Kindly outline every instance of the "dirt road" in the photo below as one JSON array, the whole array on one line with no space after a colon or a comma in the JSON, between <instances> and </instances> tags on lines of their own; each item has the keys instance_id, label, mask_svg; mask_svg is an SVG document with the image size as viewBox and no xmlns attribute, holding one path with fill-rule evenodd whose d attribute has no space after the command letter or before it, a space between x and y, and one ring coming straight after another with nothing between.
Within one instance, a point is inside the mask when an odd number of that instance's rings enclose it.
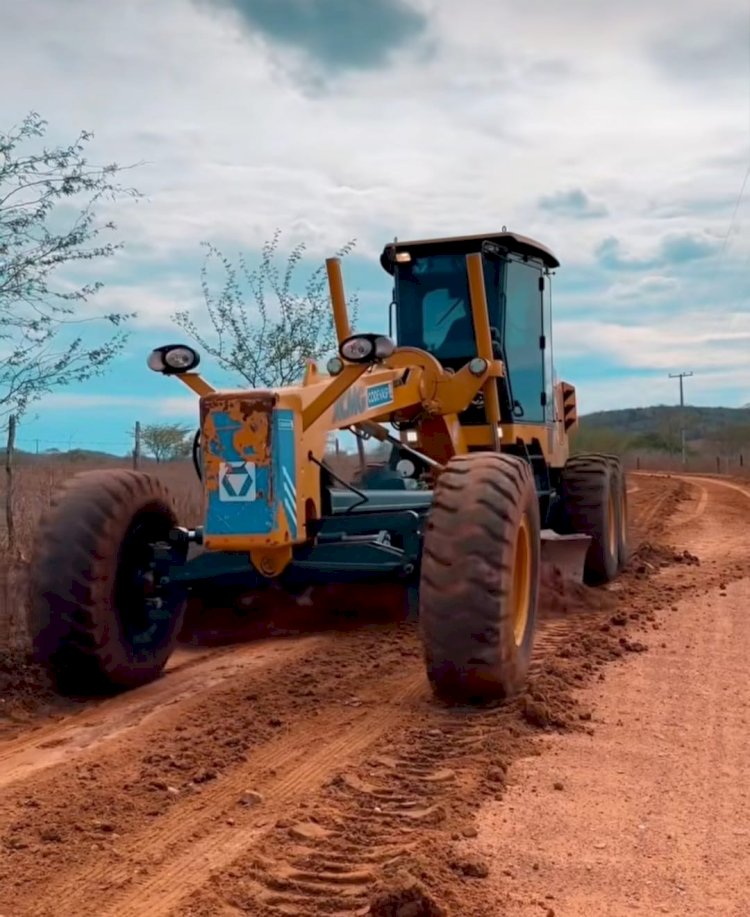
<instances>
[{"instance_id":1,"label":"dirt road","mask_svg":"<svg viewBox=\"0 0 750 917\"><path fill-rule=\"evenodd\" d=\"M747 573L750 562L750 487L692 479L691 500L681 506L670 522L671 537L701 557L701 570L712 572L708 590L691 577L696 587L663 616L651 651L608 675L605 687L588 687L580 697L593 708L593 736L549 737L543 755L520 762L511 772L512 785L501 804L485 805L477 820L479 835L471 850L493 864L488 880L508 917L553 913L581 917L618 917L635 913L728 917L745 917L750 911L750 685L748 677L750 578L734 578ZM681 581L684 573L674 568L663 572L664 583Z\"/></svg>"},{"instance_id":2,"label":"dirt road","mask_svg":"<svg viewBox=\"0 0 750 917\"><path fill-rule=\"evenodd\" d=\"M646 541L623 580L609 590L570 590L561 598L548 586L530 690L513 705L482 711L443 708L432 701L424 676L414 622L329 622L328 631L254 640L218 649L183 649L161 681L120 698L75 707L46 704L0 732L0 913L6 917L280 915L364 914L421 917L546 913L538 904L568 915L626 913L603 908L594 861L579 862L576 832L588 838L616 898L626 878L649 870L637 848L628 861L624 851L633 826L621 815L595 817L609 797L637 777L631 796L639 803L649 796L687 820L686 799L695 805L670 853L673 866L696 863L709 846L728 871L726 915L734 913L731 880L741 862L721 846L742 817L742 711L736 666L750 643L750 628L734 604L750 565L742 540L750 496L703 479L697 483L634 477L631 507L636 545ZM565 770L572 755L564 792L549 790L533 768ZM542 872L541 851L525 871L521 867L546 842L558 873ZM600 851L592 832L606 832L607 851L621 859L622 876ZM711 860L704 868L701 904L716 889ZM562 805L579 812L581 822L548 815ZM720 627L705 611L722 584L729 590L713 604ZM650 847L658 886L662 847ZM567 833L573 857L553 851ZM606 729L612 727L629 756L624 758ZM710 770L715 793L699 789ZM639 755L628 738L633 731L644 747Z\"/></svg>"}]
</instances>

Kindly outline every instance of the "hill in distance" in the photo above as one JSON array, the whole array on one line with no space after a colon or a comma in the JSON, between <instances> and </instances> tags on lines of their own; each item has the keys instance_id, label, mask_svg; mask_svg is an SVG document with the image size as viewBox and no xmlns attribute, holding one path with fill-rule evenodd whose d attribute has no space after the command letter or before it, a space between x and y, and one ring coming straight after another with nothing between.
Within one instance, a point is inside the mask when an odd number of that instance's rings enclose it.
<instances>
[{"instance_id":1,"label":"hill in distance","mask_svg":"<svg viewBox=\"0 0 750 917\"><path fill-rule=\"evenodd\" d=\"M682 410L678 406L658 405L644 408L628 408L595 412L579 417L579 430L574 435L572 444L575 451L608 451L620 454L637 451L676 454L681 450L681 418L684 417L686 444L692 452L731 455L746 452L750 461L750 405L740 408L686 406ZM116 455L104 452L81 449L67 451L53 450L37 454L16 449L15 460L19 465L41 462L95 464L121 463L130 459L130 455ZM143 454L142 463L149 464L155 460ZM5 450L0 447L0 458L4 458Z\"/></svg>"},{"instance_id":2,"label":"hill in distance","mask_svg":"<svg viewBox=\"0 0 750 917\"><path fill-rule=\"evenodd\" d=\"M684 423L686 446L694 454L735 455L745 452L750 458L750 406L739 408L685 406L683 410L678 406L659 405L645 408L630 408L597 412L581 416L578 431L574 434L573 445L577 451L648 452L675 454L681 451L681 431Z\"/></svg>"},{"instance_id":3,"label":"hill in distance","mask_svg":"<svg viewBox=\"0 0 750 917\"><path fill-rule=\"evenodd\" d=\"M740 408L684 406L684 410L677 406L660 405L642 408L630 408L596 412L581 416L581 425L587 429L613 428L629 434L645 434L658 432L683 415L685 420L686 434L696 438L703 438L729 428L750 426L750 406Z\"/></svg>"}]
</instances>

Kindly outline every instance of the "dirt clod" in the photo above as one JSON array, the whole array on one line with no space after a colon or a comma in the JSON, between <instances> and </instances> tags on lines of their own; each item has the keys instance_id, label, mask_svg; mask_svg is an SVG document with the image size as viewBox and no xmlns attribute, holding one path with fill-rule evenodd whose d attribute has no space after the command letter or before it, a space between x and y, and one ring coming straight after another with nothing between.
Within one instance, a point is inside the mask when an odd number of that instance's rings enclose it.
<instances>
[{"instance_id":1,"label":"dirt clod","mask_svg":"<svg viewBox=\"0 0 750 917\"><path fill-rule=\"evenodd\" d=\"M447 911L438 904L416 880L403 880L392 887L384 889L376 893L371 900L369 910L370 917L447 917Z\"/></svg>"},{"instance_id":2,"label":"dirt clod","mask_svg":"<svg viewBox=\"0 0 750 917\"><path fill-rule=\"evenodd\" d=\"M451 864L452 869L464 876L471 878L486 878L489 874L489 869L486 863L474 857L463 857L453 861Z\"/></svg>"}]
</instances>

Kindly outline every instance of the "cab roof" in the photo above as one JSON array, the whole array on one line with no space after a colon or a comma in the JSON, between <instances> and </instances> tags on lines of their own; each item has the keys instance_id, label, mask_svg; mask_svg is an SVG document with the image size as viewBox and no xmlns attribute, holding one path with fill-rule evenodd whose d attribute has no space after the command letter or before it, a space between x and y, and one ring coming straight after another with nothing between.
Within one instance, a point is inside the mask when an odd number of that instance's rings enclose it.
<instances>
[{"instance_id":1,"label":"cab roof","mask_svg":"<svg viewBox=\"0 0 750 917\"><path fill-rule=\"evenodd\" d=\"M448 252L463 254L481 250L482 243L486 241L494 243L518 255L537 258L548 268L556 268L561 263L547 247L532 239L516 233L501 232L481 235L472 235L396 242L387 244L380 257L381 266L389 273L393 275L394 267L393 257L397 252L406 251L416 254L422 249L435 253Z\"/></svg>"}]
</instances>

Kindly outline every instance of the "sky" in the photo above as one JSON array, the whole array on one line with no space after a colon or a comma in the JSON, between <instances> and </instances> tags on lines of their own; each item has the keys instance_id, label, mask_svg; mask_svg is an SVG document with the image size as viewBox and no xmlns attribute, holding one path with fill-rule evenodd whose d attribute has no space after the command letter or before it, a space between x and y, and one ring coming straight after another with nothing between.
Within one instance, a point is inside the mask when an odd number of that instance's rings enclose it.
<instances>
[{"instance_id":1,"label":"sky","mask_svg":"<svg viewBox=\"0 0 750 917\"><path fill-rule=\"evenodd\" d=\"M542 240L562 262L553 279L554 353L558 375L577 386L581 412L676 402L679 388L670 373L693 371L684 388L690 404L739 406L750 402L750 9L738 0L706 0L556 3L550 0L260 0L129 0L107 5L96 0L27 0L2 6L0 24L0 130L7 130L33 109L49 122L47 143L68 142L82 129L95 132L88 153L92 161L137 164L126 175L145 197L112 205L123 250L95 270L104 287L86 307L86 315L136 310L127 347L103 379L50 393L23 418L17 438L24 449L77 446L123 452L131 446L133 423L197 422L197 401L176 381L149 372L144 361L152 347L185 339L171 317L177 309L189 309L200 327L207 327L199 277L206 241L233 257L241 253L251 262L278 227L282 253L304 240L309 270L352 238L357 246L344 260L346 286L361 298L359 330L384 330L392 284L376 260L385 242L399 238L491 232L504 227ZM232 383L206 358L204 372L221 386Z\"/></svg>"}]
</instances>

